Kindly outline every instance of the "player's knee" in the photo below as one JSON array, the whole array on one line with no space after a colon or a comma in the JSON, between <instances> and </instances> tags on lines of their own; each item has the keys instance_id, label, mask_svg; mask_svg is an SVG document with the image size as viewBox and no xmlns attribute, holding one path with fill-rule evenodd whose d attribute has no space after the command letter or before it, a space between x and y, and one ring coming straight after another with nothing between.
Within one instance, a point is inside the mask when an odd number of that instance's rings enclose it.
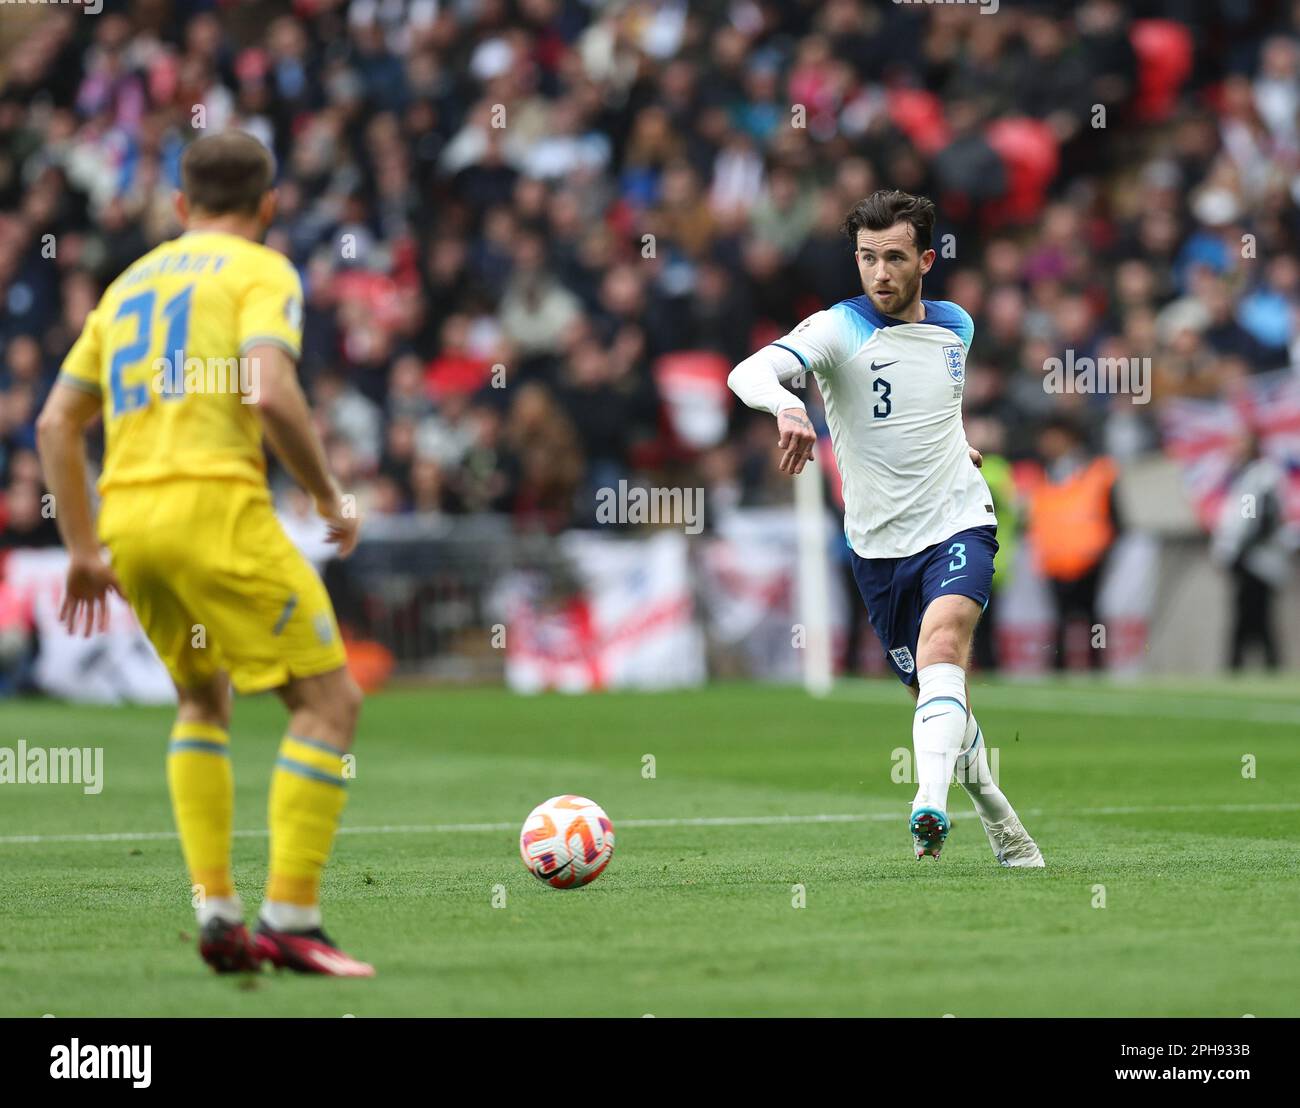
<instances>
[{"instance_id":1,"label":"player's knee","mask_svg":"<svg viewBox=\"0 0 1300 1108\"><path fill-rule=\"evenodd\" d=\"M225 729L229 729L231 709L228 687L214 685L191 688L177 687L178 701L177 717L179 722L212 724Z\"/></svg>"},{"instance_id":2,"label":"player's knee","mask_svg":"<svg viewBox=\"0 0 1300 1108\"><path fill-rule=\"evenodd\" d=\"M339 715L340 723L344 725L349 738L353 735L358 721L364 697L363 693L360 687L350 674L345 672L340 683L339 700Z\"/></svg>"},{"instance_id":3,"label":"player's knee","mask_svg":"<svg viewBox=\"0 0 1300 1108\"><path fill-rule=\"evenodd\" d=\"M923 657L925 665L945 663L965 666L965 645L960 627L945 624L931 629L918 653Z\"/></svg>"},{"instance_id":4,"label":"player's knee","mask_svg":"<svg viewBox=\"0 0 1300 1108\"><path fill-rule=\"evenodd\" d=\"M317 717L320 733L344 749L350 748L355 731L363 698L362 691L349 673L342 671L319 696L313 698L311 709Z\"/></svg>"}]
</instances>

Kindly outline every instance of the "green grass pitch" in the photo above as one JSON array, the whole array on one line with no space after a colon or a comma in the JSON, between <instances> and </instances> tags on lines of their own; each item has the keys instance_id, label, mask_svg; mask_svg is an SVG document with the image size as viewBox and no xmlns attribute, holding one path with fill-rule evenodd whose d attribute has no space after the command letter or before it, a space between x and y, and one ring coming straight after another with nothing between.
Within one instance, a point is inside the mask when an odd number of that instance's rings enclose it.
<instances>
[{"instance_id":1,"label":"green grass pitch","mask_svg":"<svg viewBox=\"0 0 1300 1108\"><path fill-rule=\"evenodd\" d=\"M914 786L897 780L895 750L910 749L911 702L896 685L850 681L820 702L792 689L727 684L689 693L520 698L498 689L393 691L370 699L363 715L349 805L325 883L326 925L345 949L376 963L374 981L333 981L267 973L243 980L213 977L197 959L188 890L165 791L162 754L171 713L158 709L97 709L42 702L6 702L1 745L103 746L104 791L86 796L79 786L0 785L0 1016L258 1015L277 1016L511 1015L1222 1016L1300 1015L1300 694L1291 683L973 684L974 702L1006 791L1046 854L1046 871L1007 871L996 866L968 799L953 786L954 829L941 862L913 860L905 817ZM531 878L517 856L518 827L534 804L565 791L591 796L609 811L618 845L606 874L584 890L556 891ZM233 738L237 791L235 874L251 911L265 875L265 793L284 714L272 698L237 702Z\"/></svg>"}]
</instances>

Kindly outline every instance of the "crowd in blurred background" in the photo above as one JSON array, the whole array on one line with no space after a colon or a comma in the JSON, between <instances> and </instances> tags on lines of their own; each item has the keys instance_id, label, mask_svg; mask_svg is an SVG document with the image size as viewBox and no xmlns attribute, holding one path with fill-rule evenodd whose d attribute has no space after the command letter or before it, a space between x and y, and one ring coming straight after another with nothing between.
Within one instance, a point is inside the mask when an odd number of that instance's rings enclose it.
<instances>
[{"instance_id":1,"label":"crowd in blurred background","mask_svg":"<svg viewBox=\"0 0 1300 1108\"><path fill-rule=\"evenodd\" d=\"M139 255L178 231L171 205L180 153L197 129L244 128L264 140L279 158L279 213L267 241L298 265L307 294L302 372L336 473L369 513L501 511L548 531L592 523L595 488L638 477L703 485L714 504L766 504L790 496L775 468L771 419L733 408L716 443L685 436L664 403L664 364L687 351L722 372L817 309L862 291L838 223L853 203L882 185L931 195L940 214L926 296L957 300L976 320L965 385L969 438L986 453L1050 464L1050 423L1077 449L1123 461L1161 448L1161 409L1177 397L1211 397L1252 375L1300 363L1300 3L1254 1L959 5L784 0L303 0L259 3L135 0L90 16L56 4L0 9L0 546L57 542L52 521L42 517L32 420L101 289ZM1151 358L1151 401L1044 390L1045 362L1071 355Z\"/></svg>"}]
</instances>

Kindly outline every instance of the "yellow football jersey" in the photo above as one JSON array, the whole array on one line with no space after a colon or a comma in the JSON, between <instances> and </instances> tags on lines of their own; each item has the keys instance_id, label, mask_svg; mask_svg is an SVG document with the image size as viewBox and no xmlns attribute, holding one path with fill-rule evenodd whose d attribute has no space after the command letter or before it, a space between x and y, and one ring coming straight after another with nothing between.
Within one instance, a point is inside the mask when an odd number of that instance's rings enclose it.
<instances>
[{"instance_id":1,"label":"yellow football jersey","mask_svg":"<svg viewBox=\"0 0 1300 1108\"><path fill-rule=\"evenodd\" d=\"M59 381L102 397L106 442L100 491L179 478L225 478L265 483L258 367L244 357L251 347L262 344L280 345L296 361L301 351L302 289L297 272L282 254L243 238L222 232L194 231L156 247L121 274L106 291L63 364Z\"/></svg>"}]
</instances>

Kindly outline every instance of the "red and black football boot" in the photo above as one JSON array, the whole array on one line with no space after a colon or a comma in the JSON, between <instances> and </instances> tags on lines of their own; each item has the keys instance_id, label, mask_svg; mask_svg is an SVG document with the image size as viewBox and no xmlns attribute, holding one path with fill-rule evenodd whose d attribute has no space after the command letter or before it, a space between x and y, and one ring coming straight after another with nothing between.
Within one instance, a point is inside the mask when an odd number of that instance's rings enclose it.
<instances>
[{"instance_id":1,"label":"red and black football boot","mask_svg":"<svg viewBox=\"0 0 1300 1108\"><path fill-rule=\"evenodd\" d=\"M259 922L255 939L262 958L269 961L277 968L289 969L299 973L346 977L373 977L375 972L371 965L359 961L339 950L320 928L299 932L273 930L263 922Z\"/></svg>"},{"instance_id":2,"label":"red and black football boot","mask_svg":"<svg viewBox=\"0 0 1300 1108\"><path fill-rule=\"evenodd\" d=\"M258 946L248 932L243 922L234 923L214 917L201 928L198 947L201 957L218 973L257 972L260 968L261 955Z\"/></svg>"}]
</instances>

